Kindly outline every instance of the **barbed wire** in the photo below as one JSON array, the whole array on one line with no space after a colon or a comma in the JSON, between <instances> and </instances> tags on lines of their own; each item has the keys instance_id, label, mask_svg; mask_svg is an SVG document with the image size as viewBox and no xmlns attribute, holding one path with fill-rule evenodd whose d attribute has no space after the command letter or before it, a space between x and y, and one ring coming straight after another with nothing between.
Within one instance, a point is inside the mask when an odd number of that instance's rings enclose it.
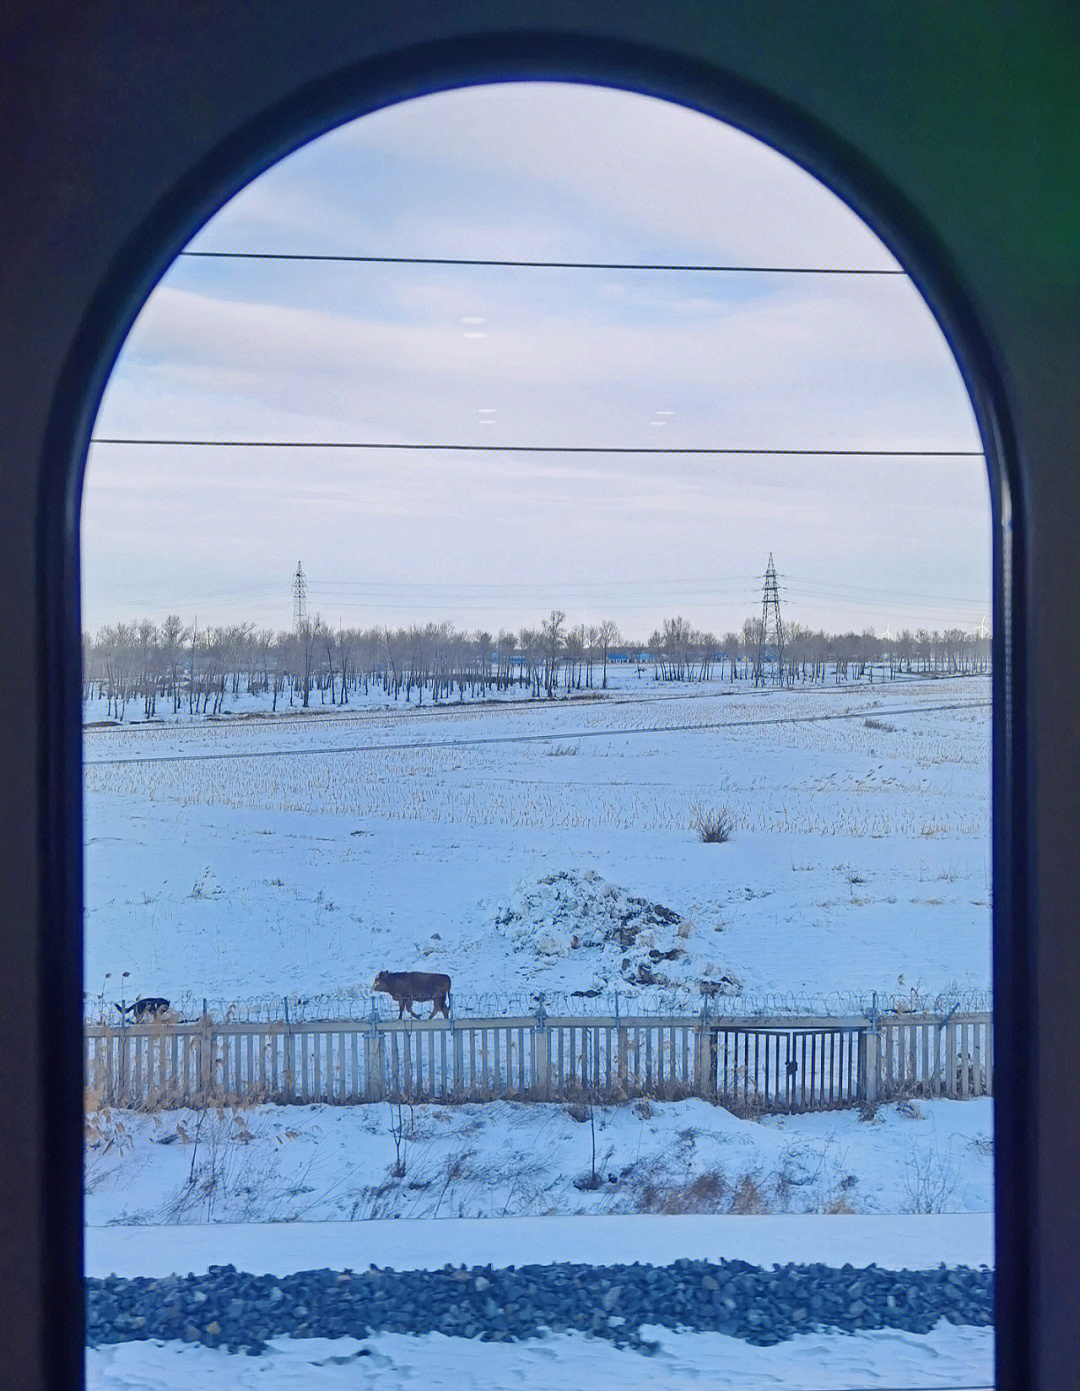
<instances>
[{"instance_id":1,"label":"barbed wire","mask_svg":"<svg viewBox=\"0 0 1080 1391\"><path fill-rule=\"evenodd\" d=\"M836 1018L916 1013L938 1016L992 1012L992 991L973 988L912 989L907 992L868 991L724 993L705 984L695 988L620 987L616 990L587 989L580 991L490 991L450 996L451 1020L538 1017L565 1018L705 1016L712 1019L809 1017ZM171 1011L178 1021L195 1022L207 1016L214 1022L289 1024L320 1022L381 1022L398 1018L397 1006L390 997L358 988L306 994L267 994L235 999L198 997L189 993L171 1001ZM85 997L84 1024L119 1025L121 1017L114 1004L100 996ZM423 1006L417 1017L427 1017Z\"/></svg>"}]
</instances>

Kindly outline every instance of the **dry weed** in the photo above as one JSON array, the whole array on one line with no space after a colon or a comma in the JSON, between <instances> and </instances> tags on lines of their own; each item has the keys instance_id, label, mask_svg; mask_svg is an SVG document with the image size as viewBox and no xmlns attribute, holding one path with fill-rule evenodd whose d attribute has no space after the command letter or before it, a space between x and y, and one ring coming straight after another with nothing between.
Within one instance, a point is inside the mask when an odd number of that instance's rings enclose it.
<instances>
[{"instance_id":1,"label":"dry weed","mask_svg":"<svg viewBox=\"0 0 1080 1391\"><path fill-rule=\"evenodd\" d=\"M769 1204L755 1178L749 1174L744 1174L737 1183L728 1209L732 1214L745 1215L764 1214L770 1212Z\"/></svg>"},{"instance_id":2,"label":"dry weed","mask_svg":"<svg viewBox=\"0 0 1080 1391\"><path fill-rule=\"evenodd\" d=\"M690 827L703 843L724 843L730 840L735 828L735 818L729 807L706 808L693 801L690 806Z\"/></svg>"}]
</instances>

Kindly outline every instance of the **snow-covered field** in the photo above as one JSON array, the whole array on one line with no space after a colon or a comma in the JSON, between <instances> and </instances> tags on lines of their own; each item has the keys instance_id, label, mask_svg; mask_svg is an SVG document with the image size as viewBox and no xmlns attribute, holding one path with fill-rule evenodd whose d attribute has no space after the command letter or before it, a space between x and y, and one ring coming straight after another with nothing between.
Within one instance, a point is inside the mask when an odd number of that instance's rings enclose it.
<instances>
[{"instance_id":1,"label":"snow-covered field","mask_svg":"<svg viewBox=\"0 0 1080 1391\"><path fill-rule=\"evenodd\" d=\"M597 899L609 892L643 899L676 913L680 959L663 963L662 977L678 982L731 974L746 992L939 989L990 984L989 683L973 678L775 691L718 684L680 688L629 679L606 700L400 712L359 711L327 717L86 731L87 991L114 1000L127 970L126 993L217 1000L367 989L377 970L419 967L450 973L458 997L630 985L638 963L585 938ZM731 808L737 830L728 844L703 844L690 828L694 806ZM572 899L560 915L544 879L566 874Z\"/></svg>"},{"instance_id":2,"label":"snow-covered field","mask_svg":"<svg viewBox=\"0 0 1080 1391\"><path fill-rule=\"evenodd\" d=\"M87 1010L136 993L224 1003L333 992L362 1004L378 969L446 970L459 1000L518 998L526 991L635 990L645 963L660 986L722 980L745 995L987 988L990 957L989 684L977 678L755 692L744 684L673 687L618 671L608 697L590 701L339 712L86 730ZM903 1218L805 1217L803 1213L988 1214L992 1206L992 1112L986 1100L883 1106L871 1120L852 1112L745 1120L696 1100L595 1109L596 1188L582 1184L593 1171L593 1124L563 1106L513 1103L407 1109L399 1156L388 1106L263 1108L223 1113L98 1114L87 1151L89 1250L109 1232L147 1238L143 1260L158 1268L176 1230L176 1264L186 1259L178 1225L209 1223L228 1241L219 1258L243 1263L242 1221L279 1260L301 1222L374 1231L406 1223L418 1251L442 1249L436 1232L496 1215L514 1221L661 1222L669 1246L679 1222L885 1222L872 1258L884 1265L905 1247ZM257 1386L522 1386L934 1387L990 1385L993 1339L989 1330L940 1326L931 1334L813 1334L767 1349L716 1334L656 1332L662 1348L653 1358L568 1333L509 1346L381 1333L365 1341L277 1340L257 1359L199 1346L122 1344L87 1354L92 1387ZM727 844L703 844L691 828L695 808L729 807L736 829ZM958 1260L942 1226L940 1259ZM138 1273L138 1247L129 1248L127 1273Z\"/></svg>"},{"instance_id":3,"label":"snow-covered field","mask_svg":"<svg viewBox=\"0 0 1080 1391\"><path fill-rule=\"evenodd\" d=\"M387 1105L348 1107L264 1107L222 1112L109 1113L86 1151L87 1221L93 1225L263 1221L310 1222L380 1218L490 1218L565 1214L690 1213L925 1213L988 1212L992 1205L993 1154L991 1101L908 1101L880 1108L872 1121L850 1111L746 1120L698 1099L596 1108L592 1119L580 1108L552 1103L499 1102L456 1106L426 1105L398 1110Z\"/></svg>"}]
</instances>

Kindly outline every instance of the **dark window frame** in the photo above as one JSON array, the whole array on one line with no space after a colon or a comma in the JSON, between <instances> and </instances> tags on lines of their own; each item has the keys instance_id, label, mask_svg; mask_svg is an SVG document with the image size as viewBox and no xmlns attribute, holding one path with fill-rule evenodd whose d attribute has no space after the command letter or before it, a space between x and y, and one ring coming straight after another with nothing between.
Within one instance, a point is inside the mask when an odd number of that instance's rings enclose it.
<instances>
[{"instance_id":1,"label":"dark window frame","mask_svg":"<svg viewBox=\"0 0 1080 1391\"><path fill-rule=\"evenodd\" d=\"M37 1037L45 1073L58 1081L44 1120L46 1180L52 1198L41 1218L46 1264L43 1297L49 1301L51 1385L78 1385L83 1355L78 1290L81 1277L81 1016L82 977L79 501L87 441L104 385L131 322L165 268L202 223L242 186L291 150L347 120L409 96L483 81L537 79L585 81L663 96L738 126L794 158L847 201L899 256L941 324L967 383L987 453L994 520L994 943L995 1009L1000 1055L1012 1064L998 1071L996 1185L998 1245L998 1375L1001 1388L1030 1384L1034 1300L1033 1123L1036 1089L1032 948L1026 936L1026 907L1034 901L1027 799L1027 704L1019 655L1026 652L1025 533L1018 454L1006 391L978 314L933 230L856 149L764 89L705 63L599 38L570 44L564 35L525 32L448 40L348 69L288 97L228 136L158 203L137 234L122 245L84 318L56 386L42 458L37 515L40 618L38 658L43 675L39 785L43 791L39 844L50 887L43 909L39 979L55 982L60 1014L39 1011Z\"/></svg>"}]
</instances>

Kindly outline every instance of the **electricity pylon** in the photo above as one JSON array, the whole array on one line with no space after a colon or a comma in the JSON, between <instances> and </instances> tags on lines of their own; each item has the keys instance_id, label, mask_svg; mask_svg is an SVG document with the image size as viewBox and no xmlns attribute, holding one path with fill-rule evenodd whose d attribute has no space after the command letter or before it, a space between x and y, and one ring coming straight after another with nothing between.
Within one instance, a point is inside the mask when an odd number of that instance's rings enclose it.
<instances>
[{"instance_id":1,"label":"electricity pylon","mask_svg":"<svg viewBox=\"0 0 1080 1391\"><path fill-rule=\"evenodd\" d=\"M784 632L777 579L773 557L771 552L764 578L761 625L756 676L757 684L765 684L764 660L771 648L776 652L776 681L779 685L783 680L782 664L784 645Z\"/></svg>"},{"instance_id":2,"label":"electricity pylon","mask_svg":"<svg viewBox=\"0 0 1080 1391\"><path fill-rule=\"evenodd\" d=\"M306 579L300 561L297 566L293 582L293 605L294 631L298 632L306 621L307 613L307 590Z\"/></svg>"}]
</instances>

